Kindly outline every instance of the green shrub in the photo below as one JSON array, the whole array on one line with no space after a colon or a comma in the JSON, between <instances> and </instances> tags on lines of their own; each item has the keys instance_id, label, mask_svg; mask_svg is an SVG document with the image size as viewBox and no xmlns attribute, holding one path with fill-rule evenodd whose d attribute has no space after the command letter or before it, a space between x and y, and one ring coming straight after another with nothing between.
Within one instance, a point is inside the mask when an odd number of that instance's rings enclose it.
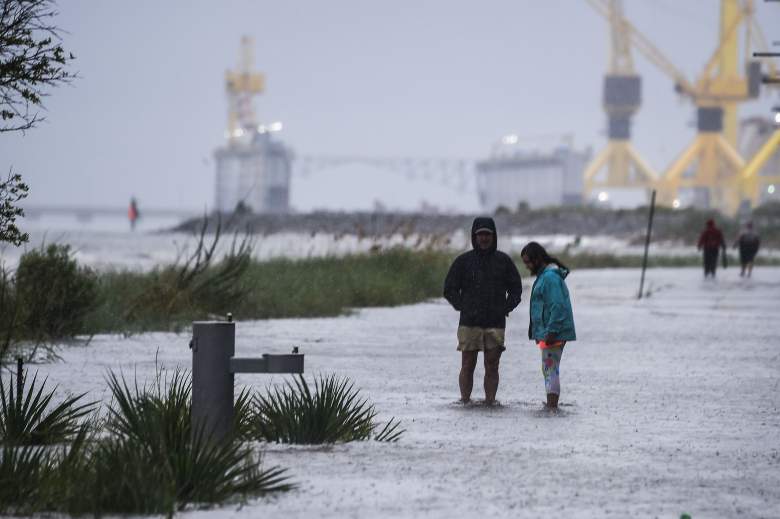
<instances>
[{"instance_id":1,"label":"green shrub","mask_svg":"<svg viewBox=\"0 0 780 519\"><path fill-rule=\"evenodd\" d=\"M16 272L15 283L17 302L20 312L20 323L24 338L40 341L46 341L73 337L84 332L85 315L95 307L98 293L96 276L90 269L78 266L76 261L71 257L69 246L52 244L44 249L30 251L22 255Z\"/></svg>"},{"instance_id":2,"label":"green shrub","mask_svg":"<svg viewBox=\"0 0 780 519\"><path fill-rule=\"evenodd\" d=\"M393 418L380 429L375 419L377 414L373 406L359 396L359 392L347 378L340 379L332 375L316 378L313 393L303 376L296 377L294 384L288 382L286 386L277 387L269 391L267 395L256 394L254 400L253 434L256 439L262 441L302 444L315 444L345 442L374 438L378 441L397 441L404 431L399 429L399 423Z\"/></svg>"},{"instance_id":3,"label":"green shrub","mask_svg":"<svg viewBox=\"0 0 780 519\"><path fill-rule=\"evenodd\" d=\"M15 339L17 335L18 320L19 314L11 273L2 266L0 266L0 367L4 364L11 351Z\"/></svg>"}]
</instances>

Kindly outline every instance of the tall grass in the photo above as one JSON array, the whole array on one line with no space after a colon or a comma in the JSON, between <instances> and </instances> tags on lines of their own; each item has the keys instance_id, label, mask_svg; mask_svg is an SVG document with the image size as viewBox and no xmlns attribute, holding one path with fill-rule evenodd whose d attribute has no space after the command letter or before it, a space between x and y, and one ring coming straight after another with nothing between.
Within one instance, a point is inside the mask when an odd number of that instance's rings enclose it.
<instances>
[{"instance_id":1,"label":"tall grass","mask_svg":"<svg viewBox=\"0 0 780 519\"><path fill-rule=\"evenodd\" d=\"M102 304L89 321L88 333L175 329L187 325L190 321L231 312L239 319L257 319L297 317L317 317L341 315L353 308L411 304L441 296L443 280L449 266L456 254L442 251L418 251L396 248L374 253L347 256L339 258L277 259L262 262L254 260L247 262L238 282L245 291L241 297L220 300L204 298L200 305L190 305L179 299L176 312L163 319L154 306L144 305L137 307L131 315L126 315L127 302L136 300L139 294L144 293L159 273L139 273L117 272L102 274L100 280ZM591 253L563 253L558 256L573 269L592 268L637 268L643 263L640 255L621 256ZM702 258L694 254L677 257L650 255L649 267L670 267L699 266ZM780 264L779 260L759 257L759 264ZM514 257L522 273L527 276L519 257ZM175 314L176 327L168 319ZM731 262L736 265L736 256L731 254Z\"/></svg>"},{"instance_id":2,"label":"tall grass","mask_svg":"<svg viewBox=\"0 0 780 519\"><path fill-rule=\"evenodd\" d=\"M352 308L411 304L441 296L443 279L456 253L434 250L413 250L397 248L337 258L277 259L262 262L251 259L251 246L245 241L235 242L229 253L218 262L213 256L214 240L209 245L203 237L197 250L184 263L159 268L149 272L111 271L96 274L96 299L80 322L78 334L117 333L129 334L150 331L181 331L193 321L220 317L230 312L239 319L337 316L348 313ZM0 287L0 309L8 309L0 317L0 361L10 342L37 337L39 333L22 326L16 317L18 299L7 277ZM566 250L556 255L573 269L641 267L641 255L621 256ZM687 256L662 256L650 254L648 267L701 266L701 257L693 251ZM758 265L779 265L780 259L758 255ZM514 257L523 275L527 275L519 257ZM729 254L730 264L737 264L736 254ZM43 322L38 328L47 329Z\"/></svg>"},{"instance_id":3,"label":"tall grass","mask_svg":"<svg viewBox=\"0 0 780 519\"><path fill-rule=\"evenodd\" d=\"M247 271L244 281L251 289L243 304L235 308L234 315L244 318L312 317L340 315L352 308L409 304L440 296L443 279L451 259L449 255L437 252L418 252L402 249L392 249L381 253L349 256L341 258L316 258L301 260L278 259L266 262L253 262Z\"/></svg>"},{"instance_id":4,"label":"tall grass","mask_svg":"<svg viewBox=\"0 0 780 519\"><path fill-rule=\"evenodd\" d=\"M192 287L177 288L177 267L167 267L144 273L123 271L103 272L98 279L99 294L97 307L87 318L83 333L88 334L117 332L130 333L157 330L181 330L192 321L222 316L229 312L242 319L331 316L344 314L352 308L371 306L391 306L413 303L439 296L444 275L451 259L450 255L436 252L415 252L399 248L379 253L335 258L316 258L300 260L280 259L263 262L250 259L246 250L233 254L203 270Z\"/></svg>"},{"instance_id":5,"label":"tall grass","mask_svg":"<svg viewBox=\"0 0 780 519\"><path fill-rule=\"evenodd\" d=\"M204 319L216 315L223 315L232 308L241 304L252 287L246 284L246 273L251 263L252 240L247 237L240 241L235 236L227 253L218 262L215 257L215 250L221 237L219 223L213 237L207 239L205 223L194 251L186 258L172 265L160 267L146 273L124 271L103 273L99 280L99 292L97 308L88 318L85 328L88 333L118 331L130 333L152 330L172 330L177 331L195 319Z\"/></svg>"}]
</instances>

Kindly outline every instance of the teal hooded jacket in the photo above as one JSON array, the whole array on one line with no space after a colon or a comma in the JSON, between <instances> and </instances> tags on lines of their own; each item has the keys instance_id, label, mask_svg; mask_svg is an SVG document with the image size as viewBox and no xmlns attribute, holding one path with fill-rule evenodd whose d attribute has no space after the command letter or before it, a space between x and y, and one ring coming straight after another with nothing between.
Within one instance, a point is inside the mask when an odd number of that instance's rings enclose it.
<instances>
[{"instance_id":1,"label":"teal hooded jacket","mask_svg":"<svg viewBox=\"0 0 780 519\"><path fill-rule=\"evenodd\" d=\"M551 265L538 275L533 285L530 303L529 339L536 340L542 340L551 335L557 340L568 341L576 340L575 328L572 309L568 290L564 280L570 271L564 268L557 268Z\"/></svg>"}]
</instances>

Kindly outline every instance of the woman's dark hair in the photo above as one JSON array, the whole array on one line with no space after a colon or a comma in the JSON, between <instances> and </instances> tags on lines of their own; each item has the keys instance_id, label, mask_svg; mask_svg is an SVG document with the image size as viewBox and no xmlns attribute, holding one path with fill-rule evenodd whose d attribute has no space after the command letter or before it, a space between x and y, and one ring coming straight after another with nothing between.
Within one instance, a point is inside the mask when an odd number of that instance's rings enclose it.
<instances>
[{"instance_id":1,"label":"woman's dark hair","mask_svg":"<svg viewBox=\"0 0 780 519\"><path fill-rule=\"evenodd\" d=\"M521 256L526 256L529 260L534 261L540 260L547 264L555 264L560 268L570 270L556 258L549 255L542 245L537 242L531 241L521 250Z\"/></svg>"}]
</instances>

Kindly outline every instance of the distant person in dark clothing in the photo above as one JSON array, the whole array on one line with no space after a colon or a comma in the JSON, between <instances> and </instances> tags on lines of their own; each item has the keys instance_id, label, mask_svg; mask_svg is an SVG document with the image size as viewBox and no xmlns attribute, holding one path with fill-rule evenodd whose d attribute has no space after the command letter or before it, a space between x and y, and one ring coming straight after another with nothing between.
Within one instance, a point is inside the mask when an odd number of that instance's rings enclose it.
<instances>
[{"instance_id":1,"label":"distant person in dark clothing","mask_svg":"<svg viewBox=\"0 0 780 519\"><path fill-rule=\"evenodd\" d=\"M723 249L724 257L726 252L726 247L724 238L722 232L716 227L713 218L706 221L706 227L700 236L697 246L699 250L703 250L703 256L704 272L705 278L710 274L714 279L717 266L717 262L720 250Z\"/></svg>"},{"instance_id":2,"label":"distant person in dark clothing","mask_svg":"<svg viewBox=\"0 0 780 519\"><path fill-rule=\"evenodd\" d=\"M530 303L530 317L528 338L535 341L541 351L543 374L547 399L544 407L550 410L557 410L560 392L560 363L564 347L568 342L576 340L576 334L569 292L565 282L570 270L557 259L550 256L538 242L529 242L520 253L525 265L536 278L532 288Z\"/></svg>"},{"instance_id":3,"label":"distant person in dark clothing","mask_svg":"<svg viewBox=\"0 0 780 519\"><path fill-rule=\"evenodd\" d=\"M471 233L472 250L458 256L450 267L444 283L444 296L460 315L458 331L458 350L462 352L462 365L459 377L461 402L470 403L474 375L479 351L483 352L485 370L484 385L486 405L494 404L499 381L499 362L501 354L505 349L505 337L506 317L521 301L522 284L519 272L512 259L506 254L497 250L497 231L493 219L488 217L477 217L473 222Z\"/></svg>"},{"instance_id":4,"label":"distant person in dark clothing","mask_svg":"<svg viewBox=\"0 0 780 519\"><path fill-rule=\"evenodd\" d=\"M754 232L752 222L748 222L743 232L739 236L734 244L734 248L739 248L741 267L740 277L744 277L747 272L747 277L751 277L752 273L754 259L760 247L760 239L757 233Z\"/></svg>"}]
</instances>

